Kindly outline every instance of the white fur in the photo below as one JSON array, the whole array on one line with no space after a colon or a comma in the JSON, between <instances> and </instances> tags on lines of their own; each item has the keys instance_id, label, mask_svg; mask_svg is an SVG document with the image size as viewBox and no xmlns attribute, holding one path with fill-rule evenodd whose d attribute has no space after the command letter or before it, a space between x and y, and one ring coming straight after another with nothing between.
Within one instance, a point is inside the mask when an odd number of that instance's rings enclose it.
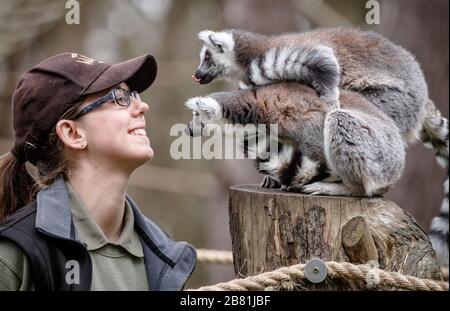
<instances>
[{"instance_id":1,"label":"white fur","mask_svg":"<svg viewBox=\"0 0 450 311\"><path fill-rule=\"evenodd\" d=\"M239 89L242 90L249 90L250 88L251 87L244 82L243 81L239 81Z\"/></svg>"},{"instance_id":2,"label":"white fur","mask_svg":"<svg viewBox=\"0 0 450 311\"><path fill-rule=\"evenodd\" d=\"M436 217L432 219L431 227L432 229L438 231L442 231L440 232L447 233L449 230L449 224L447 220L441 217Z\"/></svg>"},{"instance_id":3,"label":"white fur","mask_svg":"<svg viewBox=\"0 0 450 311\"><path fill-rule=\"evenodd\" d=\"M201 120L204 124L211 123L216 123L222 119L221 105L217 101L212 98L208 97L194 97L186 101L185 106L192 111L195 115L196 113L200 114Z\"/></svg>"},{"instance_id":4,"label":"white fur","mask_svg":"<svg viewBox=\"0 0 450 311\"><path fill-rule=\"evenodd\" d=\"M436 159L436 160L441 167L445 169L447 167L448 163L448 161L446 157L441 156L437 156Z\"/></svg>"},{"instance_id":5,"label":"white fur","mask_svg":"<svg viewBox=\"0 0 450 311\"><path fill-rule=\"evenodd\" d=\"M449 264L449 251L447 242L433 236L432 237L431 235L430 240L434 249L436 253L436 257L440 266L448 266Z\"/></svg>"},{"instance_id":6,"label":"white fur","mask_svg":"<svg viewBox=\"0 0 450 311\"><path fill-rule=\"evenodd\" d=\"M237 63L235 59L234 51L234 47L235 43L233 38L232 33L224 31L222 32L215 32L208 30L203 30L198 35L199 39L204 42L205 45L200 53L201 61L203 60L204 56L204 52L208 47L216 64L217 65L222 67L222 75L234 75L238 76L243 75L241 67ZM217 49L215 45L210 39L210 38L222 46L223 52L224 53L220 53Z\"/></svg>"},{"instance_id":7,"label":"white fur","mask_svg":"<svg viewBox=\"0 0 450 311\"><path fill-rule=\"evenodd\" d=\"M328 123L328 118L325 118L323 134L324 136L324 151L325 157L330 168L334 173L336 176L335 171L336 171L335 168L330 164L332 164L330 152L331 141L330 132L331 131L329 121Z\"/></svg>"},{"instance_id":8,"label":"white fur","mask_svg":"<svg viewBox=\"0 0 450 311\"><path fill-rule=\"evenodd\" d=\"M276 49L270 49L265 55L263 64L262 66L266 73L267 77L272 78L270 79L275 79L277 78L277 74L275 71L275 55Z\"/></svg>"},{"instance_id":9,"label":"white fur","mask_svg":"<svg viewBox=\"0 0 450 311\"><path fill-rule=\"evenodd\" d=\"M443 139L443 141L446 137L448 132L448 120L444 118L444 120L443 124L439 129L439 138Z\"/></svg>"},{"instance_id":10,"label":"white fur","mask_svg":"<svg viewBox=\"0 0 450 311\"><path fill-rule=\"evenodd\" d=\"M444 198L444 199L441 205L441 211L444 212L448 213L449 211L449 203L448 198Z\"/></svg>"},{"instance_id":11,"label":"white fur","mask_svg":"<svg viewBox=\"0 0 450 311\"><path fill-rule=\"evenodd\" d=\"M427 148L432 149L434 148L432 144L430 142L426 142L422 144Z\"/></svg>"},{"instance_id":12,"label":"white fur","mask_svg":"<svg viewBox=\"0 0 450 311\"><path fill-rule=\"evenodd\" d=\"M286 60L288 59L291 54L291 53L290 49L286 48L284 49L282 49L279 53L275 67L275 70L280 78L282 78L284 72Z\"/></svg>"},{"instance_id":13,"label":"white fur","mask_svg":"<svg viewBox=\"0 0 450 311\"><path fill-rule=\"evenodd\" d=\"M205 46L204 45L201 49L199 55L200 53L200 62L202 62L203 58L204 60L206 49L207 51L207 47Z\"/></svg>"},{"instance_id":14,"label":"white fur","mask_svg":"<svg viewBox=\"0 0 450 311\"><path fill-rule=\"evenodd\" d=\"M297 172L292 183L292 186L296 187L300 187L305 183L315 176L316 176L318 167L319 167L319 162L312 160L308 157L306 156L302 156L302 162L300 167L297 167Z\"/></svg>"},{"instance_id":15,"label":"white fur","mask_svg":"<svg viewBox=\"0 0 450 311\"><path fill-rule=\"evenodd\" d=\"M364 190L365 190L365 194L370 197L379 194L380 189L384 188L384 186L377 183L372 180L374 179L368 178L366 179L368 180L363 180Z\"/></svg>"},{"instance_id":16,"label":"white fur","mask_svg":"<svg viewBox=\"0 0 450 311\"><path fill-rule=\"evenodd\" d=\"M296 59L299 58L299 51L297 50L291 50L287 53L290 53L290 55L286 63L286 67L284 71L288 74L294 72L292 71L296 71L300 70L303 59L302 55L300 55L300 59Z\"/></svg>"},{"instance_id":17,"label":"white fur","mask_svg":"<svg viewBox=\"0 0 450 311\"><path fill-rule=\"evenodd\" d=\"M256 60L253 60L250 67L250 79L257 85L265 85L271 82L264 78L258 65Z\"/></svg>"},{"instance_id":18,"label":"white fur","mask_svg":"<svg viewBox=\"0 0 450 311\"><path fill-rule=\"evenodd\" d=\"M233 50L234 48L234 40L231 33L225 32L216 32L209 30L204 30L199 33L198 36L199 39L211 47L215 45L211 42L210 38L216 42L216 43L221 44L224 50Z\"/></svg>"},{"instance_id":19,"label":"white fur","mask_svg":"<svg viewBox=\"0 0 450 311\"><path fill-rule=\"evenodd\" d=\"M285 145L281 151L277 154L271 154L270 159L269 161L260 163L259 169L268 171L271 175L278 176L279 170L283 165L289 163L291 159L294 152L294 147L289 145Z\"/></svg>"},{"instance_id":20,"label":"white fur","mask_svg":"<svg viewBox=\"0 0 450 311\"><path fill-rule=\"evenodd\" d=\"M302 156L302 169L306 170L307 171L317 171L317 170L319 163L319 162L312 160L308 157L306 156Z\"/></svg>"}]
</instances>

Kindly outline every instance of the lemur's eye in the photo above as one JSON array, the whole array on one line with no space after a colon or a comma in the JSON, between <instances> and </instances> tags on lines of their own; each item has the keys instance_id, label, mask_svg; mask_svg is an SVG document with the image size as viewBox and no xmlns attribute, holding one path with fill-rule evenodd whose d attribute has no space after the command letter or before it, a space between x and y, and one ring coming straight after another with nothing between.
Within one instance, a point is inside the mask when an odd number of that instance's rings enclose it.
<instances>
[{"instance_id":1,"label":"lemur's eye","mask_svg":"<svg viewBox=\"0 0 450 311\"><path fill-rule=\"evenodd\" d=\"M204 58L206 62L207 61L210 59L210 55L208 51L206 51L205 54Z\"/></svg>"}]
</instances>

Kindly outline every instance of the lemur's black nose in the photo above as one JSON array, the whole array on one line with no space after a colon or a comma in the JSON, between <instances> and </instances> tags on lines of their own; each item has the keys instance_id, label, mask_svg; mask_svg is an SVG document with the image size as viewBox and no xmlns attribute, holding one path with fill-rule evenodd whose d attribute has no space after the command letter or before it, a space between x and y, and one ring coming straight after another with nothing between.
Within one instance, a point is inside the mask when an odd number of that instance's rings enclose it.
<instances>
[{"instance_id":1,"label":"lemur's black nose","mask_svg":"<svg viewBox=\"0 0 450 311\"><path fill-rule=\"evenodd\" d=\"M206 77L206 73L199 69L198 68L192 77L194 81L198 83L202 83L202 82L205 78Z\"/></svg>"},{"instance_id":2,"label":"lemur's black nose","mask_svg":"<svg viewBox=\"0 0 450 311\"><path fill-rule=\"evenodd\" d=\"M200 83L201 81L201 79L197 77L197 71L193 76L192 74L192 78L195 82Z\"/></svg>"}]
</instances>

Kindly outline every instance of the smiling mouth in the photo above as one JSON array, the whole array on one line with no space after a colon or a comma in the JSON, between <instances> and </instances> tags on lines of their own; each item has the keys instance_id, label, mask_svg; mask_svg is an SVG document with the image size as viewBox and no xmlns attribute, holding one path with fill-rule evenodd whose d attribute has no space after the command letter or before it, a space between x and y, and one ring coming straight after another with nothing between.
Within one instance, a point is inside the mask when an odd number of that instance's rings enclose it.
<instances>
[{"instance_id":1,"label":"smiling mouth","mask_svg":"<svg viewBox=\"0 0 450 311\"><path fill-rule=\"evenodd\" d=\"M137 129L136 129L129 132L127 133L131 136L135 136L141 139L146 139L144 140L150 141L149 137L148 137L145 129L141 128Z\"/></svg>"},{"instance_id":2,"label":"smiling mouth","mask_svg":"<svg viewBox=\"0 0 450 311\"><path fill-rule=\"evenodd\" d=\"M132 136L144 136L146 137L147 135L146 130L141 128L140 129L136 129L129 132L128 134Z\"/></svg>"}]
</instances>

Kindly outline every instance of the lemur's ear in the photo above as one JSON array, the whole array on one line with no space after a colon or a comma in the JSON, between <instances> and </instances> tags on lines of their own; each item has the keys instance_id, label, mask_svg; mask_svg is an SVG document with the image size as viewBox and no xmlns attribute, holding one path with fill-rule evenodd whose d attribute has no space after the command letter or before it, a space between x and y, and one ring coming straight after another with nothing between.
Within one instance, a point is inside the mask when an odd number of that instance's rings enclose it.
<instances>
[{"instance_id":1,"label":"lemur's ear","mask_svg":"<svg viewBox=\"0 0 450 311\"><path fill-rule=\"evenodd\" d=\"M202 41L207 45L215 49L217 52L222 53L233 49L233 39L231 34L226 32L215 32L208 30L203 30L205 31L201 31L198 35L199 39Z\"/></svg>"}]
</instances>

